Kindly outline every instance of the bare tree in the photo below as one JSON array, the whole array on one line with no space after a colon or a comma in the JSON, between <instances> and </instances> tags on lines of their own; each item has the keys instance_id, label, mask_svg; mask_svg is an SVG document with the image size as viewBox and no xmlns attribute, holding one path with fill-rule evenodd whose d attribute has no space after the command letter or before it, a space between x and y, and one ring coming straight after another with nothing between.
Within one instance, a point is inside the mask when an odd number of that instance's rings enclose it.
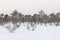
<instances>
[{"instance_id":1,"label":"bare tree","mask_svg":"<svg viewBox=\"0 0 60 40\"><path fill-rule=\"evenodd\" d=\"M45 14L46 13L42 10L40 10L39 13L41 25L43 24L41 23L45 23L43 21L43 17Z\"/></svg>"},{"instance_id":2,"label":"bare tree","mask_svg":"<svg viewBox=\"0 0 60 40\"><path fill-rule=\"evenodd\" d=\"M19 14L17 10L16 10L10 15L12 15L11 18L13 23L17 23L18 22L18 18Z\"/></svg>"},{"instance_id":3,"label":"bare tree","mask_svg":"<svg viewBox=\"0 0 60 40\"><path fill-rule=\"evenodd\" d=\"M56 17L56 22L57 22L56 26L60 25L59 22L60 24L60 12L57 12Z\"/></svg>"},{"instance_id":4,"label":"bare tree","mask_svg":"<svg viewBox=\"0 0 60 40\"><path fill-rule=\"evenodd\" d=\"M48 16L50 16L50 23L55 23L54 24L56 23L56 15L53 13L52 13ZM53 24L51 24L51 25L52 25Z\"/></svg>"},{"instance_id":5,"label":"bare tree","mask_svg":"<svg viewBox=\"0 0 60 40\"><path fill-rule=\"evenodd\" d=\"M45 13L42 17L44 25L45 23L45 26L48 22L49 24L49 16L46 14Z\"/></svg>"}]
</instances>

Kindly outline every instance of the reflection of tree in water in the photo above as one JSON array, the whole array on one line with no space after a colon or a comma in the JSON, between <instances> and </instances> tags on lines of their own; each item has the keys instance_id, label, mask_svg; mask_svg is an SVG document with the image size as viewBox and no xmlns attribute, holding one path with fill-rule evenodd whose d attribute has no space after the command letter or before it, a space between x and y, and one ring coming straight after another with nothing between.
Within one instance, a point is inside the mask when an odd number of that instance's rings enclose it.
<instances>
[{"instance_id":1,"label":"reflection of tree in water","mask_svg":"<svg viewBox=\"0 0 60 40\"><path fill-rule=\"evenodd\" d=\"M39 11L39 14L34 14L34 15L24 15L22 13L19 13L17 10L13 11L13 13L11 15L5 14L5 15L3 13L2 14L0 14L0 25L7 25L5 26L9 30L9 32L14 32L15 30L21 26L22 22L24 26L26 27L26 29L31 30L31 31L34 31L37 26L37 25L41 25L42 26L42 25L45 25L47 27L47 25L50 25L51 26L55 25L55 26L60 26L60 12L58 12L55 14L55 13L52 13L48 15L43 10ZM24 25L27 25L27 26ZM27 24L26 24L27 23Z\"/></svg>"},{"instance_id":2,"label":"reflection of tree in water","mask_svg":"<svg viewBox=\"0 0 60 40\"><path fill-rule=\"evenodd\" d=\"M37 27L35 23L31 22L33 23L28 23L27 25L27 29L33 31L34 31L36 27Z\"/></svg>"},{"instance_id":3,"label":"reflection of tree in water","mask_svg":"<svg viewBox=\"0 0 60 40\"><path fill-rule=\"evenodd\" d=\"M20 24L18 23L14 23L14 24L11 22L9 22L5 24L5 26L9 31L10 32L14 32L18 27L19 29Z\"/></svg>"}]
</instances>

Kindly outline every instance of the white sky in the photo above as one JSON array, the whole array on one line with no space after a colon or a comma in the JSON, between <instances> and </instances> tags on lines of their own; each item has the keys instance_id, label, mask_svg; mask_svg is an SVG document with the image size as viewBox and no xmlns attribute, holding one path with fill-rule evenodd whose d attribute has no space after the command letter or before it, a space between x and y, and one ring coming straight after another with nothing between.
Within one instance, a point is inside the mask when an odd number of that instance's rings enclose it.
<instances>
[{"instance_id":1,"label":"white sky","mask_svg":"<svg viewBox=\"0 0 60 40\"><path fill-rule=\"evenodd\" d=\"M18 11L23 13L24 14L32 14L36 13L42 9L43 10L48 14L49 13L53 12L57 13L55 12L60 12L60 0L0 0L0 13L9 13L9 14L13 12L13 10L17 9Z\"/></svg>"}]
</instances>

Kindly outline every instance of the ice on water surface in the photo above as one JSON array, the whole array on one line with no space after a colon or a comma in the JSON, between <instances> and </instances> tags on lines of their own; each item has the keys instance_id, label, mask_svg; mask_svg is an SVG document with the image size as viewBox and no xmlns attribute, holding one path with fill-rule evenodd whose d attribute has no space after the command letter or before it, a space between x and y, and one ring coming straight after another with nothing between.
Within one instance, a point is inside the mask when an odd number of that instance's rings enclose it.
<instances>
[{"instance_id":1,"label":"ice on water surface","mask_svg":"<svg viewBox=\"0 0 60 40\"><path fill-rule=\"evenodd\" d=\"M28 31L27 27L28 23L23 23L25 24L21 23L19 26L19 28L17 28L18 27L14 24L13 26L12 22L10 22L5 24L1 26L0 27L0 40L60 40L59 36L60 38L60 26L57 26L57 27L54 25L48 25L50 24L44 25L45 24L41 25L37 24L35 25L37 26L34 31L32 31L30 30L32 29L31 26L28 26L31 28L31 29L29 29ZM14 33L12 33L10 32L14 30L12 29L16 29L14 31ZM19 24L18 22L17 24ZM34 25L34 27L35 27L35 26ZM14 27L15 27L15 28L14 28Z\"/></svg>"},{"instance_id":2,"label":"ice on water surface","mask_svg":"<svg viewBox=\"0 0 60 40\"><path fill-rule=\"evenodd\" d=\"M56 31L60 31L60 26L57 26L52 23L52 25L46 24L47 25L41 24L43 25L37 24L36 24L33 26L29 25L31 24L26 23L22 24L24 23L17 23L13 24L12 22L8 22L8 23L3 24L5 25L0 26L0 32L1 34L3 30L8 32L9 31L10 32L15 32L15 34L18 30L19 32L22 31L32 31L36 32L34 31L38 32L43 31L41 32L46 31L50 31L48 32ZM8 31L7 31L7 30L8 30Z\"/></svg>"}]
</instances>

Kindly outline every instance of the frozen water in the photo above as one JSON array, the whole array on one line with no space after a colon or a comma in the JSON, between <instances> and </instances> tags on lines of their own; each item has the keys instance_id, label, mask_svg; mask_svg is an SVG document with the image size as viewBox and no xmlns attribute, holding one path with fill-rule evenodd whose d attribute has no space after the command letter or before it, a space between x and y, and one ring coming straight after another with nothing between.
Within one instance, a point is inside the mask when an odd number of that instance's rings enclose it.
<instances>
[{"instance_id":1,"label":"frozen water","mask_svg":"<svg viewBox=\"0 0 60 40\"><path fill-rule=\"evenodd\" d=\"M24 26L23 23L21 24L19 28L16 29L14 33L10 33L8 30L7 28L6 30L6 26L8 26L8 25L12 27L14 26L10 23L7 25L7 24L0 26L0 40L60 40L60 26L55 27L57 26L53 25L52 26L47 24L46 26L44 25L42 25L42 26L38 24L34 31L33 31L26 29L27 24L26 26L27 23L26 22ZM18 24L19 24L19 23L18 22Z\"/></svg>"}]
</instances>

